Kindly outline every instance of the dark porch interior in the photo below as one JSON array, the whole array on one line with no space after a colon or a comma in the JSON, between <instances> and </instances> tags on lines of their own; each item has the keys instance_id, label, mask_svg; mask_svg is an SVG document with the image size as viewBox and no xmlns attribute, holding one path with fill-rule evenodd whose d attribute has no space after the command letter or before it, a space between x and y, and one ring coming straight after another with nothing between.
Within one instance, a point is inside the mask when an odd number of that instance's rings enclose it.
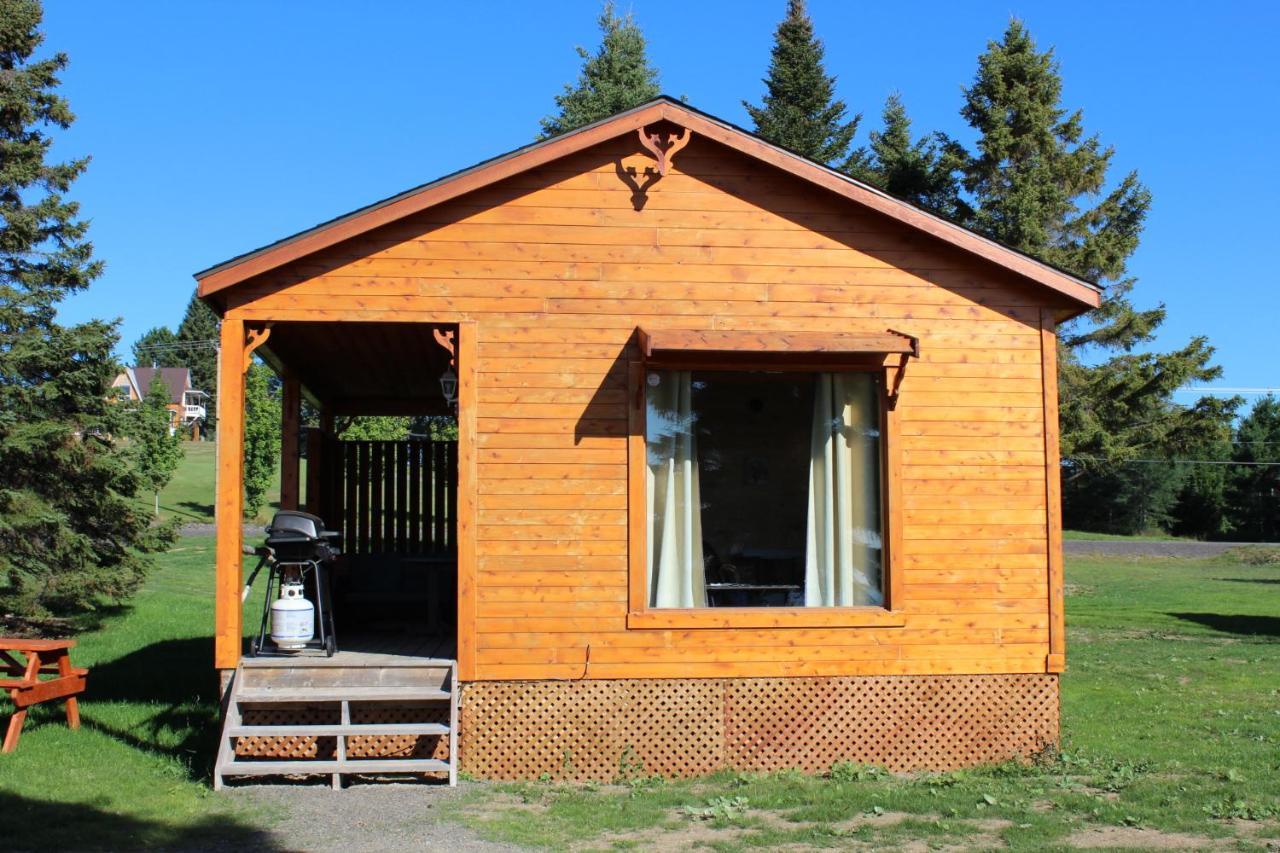
<instances>
[{"instance_id":1,"label":"dark porch interior","mask_svg":"<svg viewBox=\"0 0 1280 853\"><path fill-rule=\"evenodd\" d=\"M456 517L457 441L441 435L411 435L402 440L345 440L341 430L355 418L380 415L453 417L454 409L443 394L440 378L452 365L456 326L419 323L277 322L258 352L284 382L281 507L297 507L322 517L329 529L341 532L341 555L329 572L339 653L433 657L453 648L456 631ZM317 426L302 427L303 400L318 414ZM299 481L299 457L306 456L305 483Z\"/></svg>"}]
</instances>

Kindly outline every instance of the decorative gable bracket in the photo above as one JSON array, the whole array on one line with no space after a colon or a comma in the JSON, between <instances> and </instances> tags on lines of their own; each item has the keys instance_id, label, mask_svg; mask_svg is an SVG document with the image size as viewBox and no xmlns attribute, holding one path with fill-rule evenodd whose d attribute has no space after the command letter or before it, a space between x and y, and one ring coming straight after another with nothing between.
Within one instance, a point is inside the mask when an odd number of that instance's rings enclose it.
<instances>
[{"instance_id":1,"label":"decorative gable bracket","mask_svg":"<svg viewBox=\"0 0 1280 853\"><path fill-rule=\"evenodd\" d=\"M640 127L637 131L641 145L654 156L657 161L659 175L665 176L669 165L673 162L674 156L691 141L693 132L686 128L682 128L682 132L678 137L673 130L664 129L651 132L645 127Z\"/></svg>"}]
</instances>

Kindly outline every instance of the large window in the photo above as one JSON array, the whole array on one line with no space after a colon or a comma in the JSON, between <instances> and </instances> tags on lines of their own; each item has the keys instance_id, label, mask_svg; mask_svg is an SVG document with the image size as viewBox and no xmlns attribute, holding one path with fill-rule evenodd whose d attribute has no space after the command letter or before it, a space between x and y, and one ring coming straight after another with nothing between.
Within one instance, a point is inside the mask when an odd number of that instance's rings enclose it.
<instances>
[{"instance_id":1,"label":"large window","mask_svg":"<svg viewBox=\"0 0 1280 853\"><path fill-rule=\"evenodd\" d=\"M651 609L875 607L885 604L885 559L883 505L882 372L666 370L644 369L646 607Z\"/></svg>"}]
</instances>

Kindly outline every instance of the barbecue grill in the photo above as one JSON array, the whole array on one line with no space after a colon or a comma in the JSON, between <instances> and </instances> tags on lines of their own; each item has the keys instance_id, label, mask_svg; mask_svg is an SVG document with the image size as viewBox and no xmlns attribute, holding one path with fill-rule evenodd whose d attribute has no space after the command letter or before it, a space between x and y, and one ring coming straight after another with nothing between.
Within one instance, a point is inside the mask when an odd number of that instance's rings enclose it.
<instances>
[{"instance_id":1,"label":"barbecue grill","mask_svg":"<svg viewBox=\"0 0 1280 853\"><path fill-rule=\"evenodd\" d=\"M277 563L315 562L321 563L330 561L339 554L335 543L341 534L335 531L325 530L323 520L317 516L299 511L281 510L274 515L270 525L266 529L266 546L274 551Z\"/></svg>"},{"instance_id":2,"label":"barbecue grill","mask_svg":"<svg viewBox=\"0 0 1280 853\"><path fill-rule=\"evenodd\" d=\"M251 656L259 656L273 653L268 644L268 629L275 652L294 653L307 648L319 649L331 657L336 650L329 585L323 568L341 553L336 541L341 534L326 529L321 518L305 512L282 510L276 513L266 531L265 544L251 551L260 557L259 563L250 576L243 591L242 600L247 598L254 579L264 566L268 567L267 586L258 636L251 644ZM312 580L315 598L314 612L304 593L308 578ZM289 618L293 617L288 628L282 627Z\"/></svg>"}]
</instances>

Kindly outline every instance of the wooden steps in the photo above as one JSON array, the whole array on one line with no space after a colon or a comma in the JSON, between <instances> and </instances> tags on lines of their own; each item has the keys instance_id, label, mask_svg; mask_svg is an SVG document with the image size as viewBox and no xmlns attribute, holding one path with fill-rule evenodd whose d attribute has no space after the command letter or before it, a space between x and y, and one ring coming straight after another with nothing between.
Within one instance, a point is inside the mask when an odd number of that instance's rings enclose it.
<instances>
[{"instance_id":1,"label":"wooden steps","mask_svg":"<svg viewBox=\"0 0 1280 853\"><path fill-rule=\"evenodd\" d=\"M401 660L390 666L342 666L323 658L291 659L247 659L237 669L232 681L214 776L214 788L219 791L228 777L330 775L334 788L341 788L343 775L360 774L447 773L450 786L457 784L458 689L455 660L435 659ZM349 738L432 737L448 738L448 758L391 758L349 757ZM321 757L246 757L236 751L239 738L277 738L286 744L300 738L334 738L334 755ZM397 721L360 721L379 716L394 716ZM245 722L255 716L267 718L269 722ZM337 722L315 722L316 717L326 717ZM438 721L447 707L447 723Z\"/></svg>"}]
</instances>

